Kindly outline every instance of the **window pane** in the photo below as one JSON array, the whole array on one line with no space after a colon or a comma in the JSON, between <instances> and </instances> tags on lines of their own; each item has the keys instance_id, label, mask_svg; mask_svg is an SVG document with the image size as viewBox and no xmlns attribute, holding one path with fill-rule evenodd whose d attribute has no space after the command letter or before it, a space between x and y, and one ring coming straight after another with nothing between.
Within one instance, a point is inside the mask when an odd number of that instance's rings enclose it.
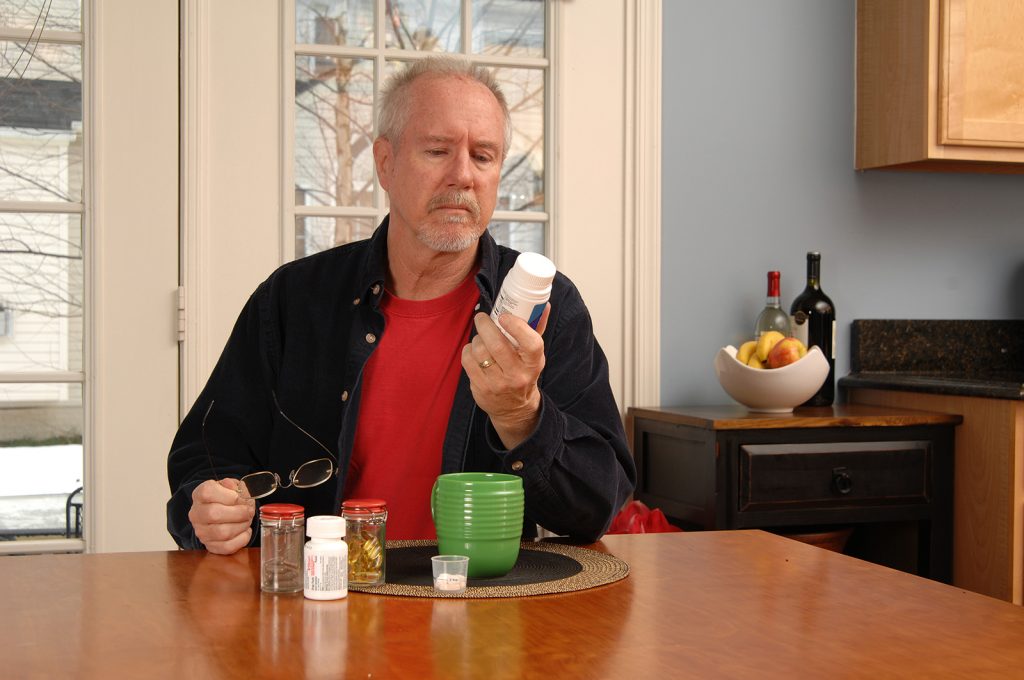
<instances>
[{"instance_id":1,"label":"window pane","mask_svg":"<svg viewBox=\"0 0 1024 680\"><path fill-rule=\"evenodd\" d=\"M543 57L545 32L544 19L544 3L536 0L472 0L472 46L475 53L528 57Z\"/></svg>"},{"instance_id":2,"label":"window pane","mask_svg":"<svg viewBox=\"0 0 1024 680\"><path fill-rule=\"evenodd\" d=\"M374 46L374 14L375 0L296 0L296 43L339 45L370 47Z\"/></svg>"},{"instance_id":3,"label":"window pane","mask_svg":"<svg viewBox=\"0 0 1024 680\"><path fill-rule=\"evenodd\" d=\"M381 80L382 84L384 83L393 76L402 71L409 63L409 61L395 60L387 60L384 67L385 71Z\"/></svg>"},{"instance_id":4,"label":"window pane","mask_svg":"<svg viewBox=\"0 0 1024 680\"><path fill-rule=\"evenodd\" d=\"M81 0L0 0L0 27L42 30L54 30L81 31ZM3 69L5 73L8 67Z\"/></svg>"},{"instance_id":5,"label":"window pane","mask_svg":"<svg viewBox=\"0 0 1024 680\"><path fill-rule=\"evenodd\" d=\"M82 369L82 308L83 284L81 216L61 214L9 213L0 215L0 308L0 322L5 332L0 335L0 372L36 372L49 370L76 371Z\"/></svg>"},{"instance_id":6,"label":"window pane","mask_svg":"<svg viewBox=\"0 0 1024 680\"><path fill-rule=\"evenodd\" d=\"M8 77L0 79L0 200L80 202L82 193L82 118L81 47L32 43L30 47L11 41L0 41L0 68Z\"/></svg>"},{"instance_id":7,"label":"window pane","mask_svg":"<svg viewBox=\"0 0 1024 680\"><path fill-rule=\"evenodd\" d=\"M296 258L323 251L335 246L367 238L371 235L377 225L375 219L370 218L309 216L297 216L296 221Z\"/></svg>"},{"instance_id":8,"label":"window pane","mask_svg":"<svg viewBox=\"0 0 1024 680\"><path fill-rule=\"evenodd\" d=\"M296 60L295 110L295 173L296 205L372 206L375 186L372 151L373 131L373 60L297 55Z\"/></svg>"},{"instance_id":9,"label":"window pane","mask_svg":"<svg viewBox=\"0 0 1024 680\"><path fill-rule=\"evenodd\" d=\"M461 50L461 19L460 0L392 0L387 5L389 14L385 17L386 31L386 47L410 50L425 51L457 52Z\"/></svg>"},{"instance_id":10,"label":"window pane","mask_svg":"<svg viewBox=\"0 0 1024 680\"><path fill-rule=\"evenodd\" d=\"M81 494L74 494L69 523L67 511L69 497L83 485L82 423L83 417L81 384L60 383L33 384L0 384L0 467L4 474L0 476L0 540L16 540L20 537L37 538L48 536L63 538L66 534L75 535L75 518L81 507Z\"/></svg>"},{"instance_id":11,"label":"window pane","mask_svg":"<svg viewBox=\"0 0 1024 680\"><path fill-rule=\"evenodd\" d=\"M499 244L507 246L521 252L528 252L545 253L545 224L533 222L528 223L520 222L502 222L492 221L488 228L491 234Z\"/></svg>"},{"instance_id":12,"label":"window pane","mask_svg":"<svg viewBox=\"0 0 1024 680\"><path fill-rule=\"evenodd\" d=\"M537 69L498 68L494 70L505 94L511 113L513 132L510 149L502 170L502 181L499 189L498 208L505 210L544 211L544 71Z\"/></svg>"}]
</instances>

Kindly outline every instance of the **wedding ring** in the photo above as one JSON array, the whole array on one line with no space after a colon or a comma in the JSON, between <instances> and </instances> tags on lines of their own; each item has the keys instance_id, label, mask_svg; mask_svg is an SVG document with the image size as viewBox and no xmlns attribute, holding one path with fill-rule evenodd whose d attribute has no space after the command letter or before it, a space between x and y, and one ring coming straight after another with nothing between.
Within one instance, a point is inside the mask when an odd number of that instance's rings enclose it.
<instances>
[{"instance_id":1,"label":"wedding ring","mask_svg":"<svg viewBox=\"0 0 1024 680\"><path fill-rule=\"evenodd\" d=\"M493 365L494 365L495 362L490 359L486 359L478 363L481 369L485 369Z\"/></svg>"}]
</instances>

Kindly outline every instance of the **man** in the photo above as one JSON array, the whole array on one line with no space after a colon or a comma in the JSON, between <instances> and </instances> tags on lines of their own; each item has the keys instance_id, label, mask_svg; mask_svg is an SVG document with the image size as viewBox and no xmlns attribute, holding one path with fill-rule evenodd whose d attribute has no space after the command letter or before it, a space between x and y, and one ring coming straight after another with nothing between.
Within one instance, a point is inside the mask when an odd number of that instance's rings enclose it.
<instances>
[{"instance_id":1,"label":"man","mask_svg":"<svg viewBox=\"0 0 1024 680\"><path fill-rule=\"evenodd\" d=\"M260 502L291 502L304 506L307 515L338 513L343 498L380 497L389 503L388 538L432 538L428 493L437 474L466 470L503 472L523 477L527 537L536 525L582 540L597 540L632 491L636 475L608 380L606 360L593 335L590 317L574 285L559 273L554 281L551 301L535 331L520 319L504 314L499 321L515 342L509 341L486 314L518 253L496 245L486 229L496 203L501 167L510 142L510 119L505 99L489 71L448 56L417 61L387 84L382 97L378 134L373 148L379 183L389 195L391 212L371 238L286 264L273 273L250 297L207 384L179 429L169 456L168 529L180 546L228 554L254 542L255 503L238 493L239 477L264 470L278 474L279 488ZM289 483L294 469L332 449L335 475L325 483L303 489Z\"/></svg>"}]
</instances>

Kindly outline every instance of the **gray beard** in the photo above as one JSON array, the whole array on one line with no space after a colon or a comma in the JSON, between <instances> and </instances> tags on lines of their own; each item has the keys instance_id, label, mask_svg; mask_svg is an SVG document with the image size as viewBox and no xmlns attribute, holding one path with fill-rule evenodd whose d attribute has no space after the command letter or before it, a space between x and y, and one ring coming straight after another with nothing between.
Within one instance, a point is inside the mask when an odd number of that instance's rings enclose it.
<instances>
[{"instance_id":1,"label":"gray beard","mask_svg":"<svg viewBox=\"0 0 1024 680\"><path fill-rule=\"evenodd\" d=\"M435 251L440 252L452 253L465 251L474 245L479 239L482 233L468 233L463 230L429 229L417 231L417 236L420 241Z\"/></svg>"}]
</instances>

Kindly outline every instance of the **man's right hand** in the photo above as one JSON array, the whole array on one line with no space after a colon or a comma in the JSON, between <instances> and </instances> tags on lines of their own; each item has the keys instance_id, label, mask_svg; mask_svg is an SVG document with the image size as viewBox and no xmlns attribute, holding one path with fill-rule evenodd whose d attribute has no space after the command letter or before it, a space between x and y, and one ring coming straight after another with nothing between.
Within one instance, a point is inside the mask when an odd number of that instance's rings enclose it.
<instances>
[{"instance_id":1,"label":"man's right hand","mask_svg":"<svg viewBox=\"0 0 1024 680\"><path fill-rule=\"evenodd\" d=\"M188 517L193 526L196 536L206 547L209 552L219 554L232 554L248 544L252 535L251 523L255 512L255 501L243 499L237 492L239 481L234 479L222 479L218 481L206 480L194 489L192 495L193 502Z\"/></svg>"}]
</instances>

